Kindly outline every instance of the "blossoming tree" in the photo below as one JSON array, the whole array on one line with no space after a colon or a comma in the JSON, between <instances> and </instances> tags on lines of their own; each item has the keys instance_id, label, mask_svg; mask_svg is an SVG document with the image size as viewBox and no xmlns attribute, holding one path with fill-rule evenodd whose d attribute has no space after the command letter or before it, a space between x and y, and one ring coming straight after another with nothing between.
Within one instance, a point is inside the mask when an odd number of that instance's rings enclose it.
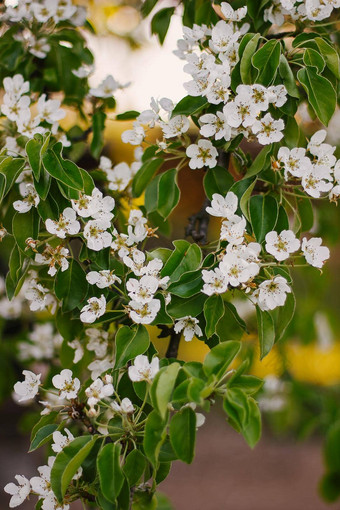
<instances>
[{"instance_id":1,"label":"blossoming tree","mask_svg":"<svg viewBox=\"0 0 340 510\"><path fill-rule=\"evenodd\" d=\"M117 120L133 120L133 126L122 134L122 141L135 147L135 162L114 164L102 154L106 118L113 115L115 91L125 88L110 75L94 89L87 82L93 70L93 57L86 45L81 27L89 28L85 10L68 0L19 0L16 5L1 7L0 73L4 91L1 110L0 190L3 252L9 268L1 289L2 316L10 321L24 315L31 325L18 346L18 355L25 368L22 380L13 385L17 402L36 401L41 407L41 416L32 430L30 451L47 444L51 455L30 481L22 473L4 489L11 496L10 507L17 507L30 493L38 497L37 509L66 509L76 499L101 509L158 508L156 487L168 474L174 459L190 463L194 455L196 430L216 400L222 404L228 421L253 448L261 436L261 420L256 395L262 385L261 379L247 374L247 365L238 354L247 328L232 300L236 297L249 301L256 311L261 358L285 335L295 309L290 268L308 264L320 270L330 254L320 238L309 234L316 200L337 201L340 194L340 165L322 127L307 139L295 115L301 104L307 104L311 115L326 127L336 108L340 69L332 31L339 0L241 0L213 5L209 1L183 0L183 35L175 51L191 78L184 86L188 95L175 105L170 98L152 99L148 110L117 115ZM169 217L181 199L177 176L187 164L191 170L204 169L203 187L207 198L190 219L184 239L174 241L171 249L163 237L169 235ZM195 335L211 349L203 363L177 360L179 342L192 340ZM150 27L163 43L175 7L157 10ZM166 357L160 358L149 337L149 325L157 326L161 338L168 342ZM209 217L220 218L220 238L207 243ZM96 168L89 172L76 164L87 148L96 161ZM59 124L69 110L77 113L79 122L66 132ZM141 10L145 17L154 9L157 0L145 0ZM339 466L330 466L328 483L333 486L340 472ZM43 372L33 371L37 359L46 362ZM162 135L154 144L149 135L156 127ZM252 144L259 149L255 158L246 152Z\"/></svg>"}]
</instances>

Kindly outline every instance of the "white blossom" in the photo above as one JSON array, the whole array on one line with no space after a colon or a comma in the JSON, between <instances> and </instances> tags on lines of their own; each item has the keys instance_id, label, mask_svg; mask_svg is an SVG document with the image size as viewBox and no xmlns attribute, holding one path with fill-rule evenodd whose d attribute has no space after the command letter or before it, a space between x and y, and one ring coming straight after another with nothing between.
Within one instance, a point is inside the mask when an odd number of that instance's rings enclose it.
<instances>
[{"instance_id":1,"label":"white blossom","mask_svg":"<svg viewBox=\"0 0 340 510\"><path fill-rule=\"evenodd\" d=\"M190 169L202 168L205 166L212 168L216 166L217 162L218 151L212 144L209 140L200 139L197 144L191 144L186 150L186 155L190 158L189 165Z\"/></svg>"},{"instance_id":2,"label":"white blossom","mask_svg":"<svg viewBox=\"0 0 340 510\"><path fill-rule=\"evenodd\" d=\"M182 115L176 115L166 123L164 122L160 122L161 127L163 131L164 138L171 138L176 136L180 136L184 133L188 131L190 124L189 120L186 116Z\"/></svg>"},{"instance_id":3,"label":"white blossom","mask_svg":"<svg viewBox=\"0 0 340 510\"><path fill-rule=\"evenodd\" d=\"M3 85L6 93L14 100L18 99L24 94L29 93L29 82L24 80L24 77L20 74L16 74L12 77L5 77L3 81Z\"/></svg>"},{"instance_id":4,"label":"white blossom","mask_svg":"<svg viewBox=\"0 0 340 510\"><path fill-rule=\"evenodd\" d=\"M23 375L25 376L25 380L21 382L17 382L14 386L14 390L18 397L18 402L22 402L33 399L38 393L39 389L41 374L36 375L32 372L28 370L24 370Z\"/></svg>"},{"instance_id":5,"label":"white blossom","mask_svg":"<svg viewBox=\"0 0 340 510\"><path fill-rule=\"evenodd\" d=\"M138 355L135 359L133 364L128 369L128 374L131 381L135 382L146 381L150 383L153 379L159 370L159 358L155 356L149 364L148 356L142 355Z\"/></svg>"},{"instance_id":6,"label":"white blossom","mask_svg":"<svg viewBox=\"0 0 340 510\"><path fill-rule=\"evenodd\" d=\"M231 101L225 105L223 109L223 113L226 119L229 126L236 128L241 126L248 127L254 125L258 112L258 110L256 106L251 100L247 99L244 100L238 96L236 96L235 100Z\"/></svg>"},{"instance_id":7,"label":"white blossom","mask_svg":"<svg viewBox=\"0 0 340 510\"><path fill-rule=\"evenodd\" d=\"M319 198L323 192L328 192L333 188L332 179L331 171L328 167L315 165L311 165L309 169L306 171L302 177L302 185L307 194L315 198Z\"/></svg>"},{"instance_id":8,"label":"white blossom","mask_svg":"<svg viewBox=\"0 0 340 510\"><path fill-rule=\"evenodd\" d=\"M123 142L123 143L127 143L133 145L140 145L144 139L145 135L145 133L144 129L140 123L136 121L133 124L133 129L127 130L122 133L121 138Z\"/></svg>"},{"instance_id":9,"label":"white blossom","mask_svg":"<svg viewBox=\"0 0 340 510\"><path fill-rule=\"evenodd\" d=\"M187 342L192 340L194 336L202 336L203 334L201 329L199 326L199 321L195 318L190 316L186 316L177 320L174 326L174 331L177 333L183 332L184 338Z\"/></svg>"},{"instance_id":10,"label":"white blossom","mask_svg":"<svg viewBox=\"0 0 340 510\"><path fill-rule=\"evenodd\" d=\"M69 369L63 369L60 374L56 375L52 378L52 383L55 388L59 389L60 398L69 400L77 398L78 392L80 388L80 382L78 378L73 378L73 372Z\"/></svg>"},{"instance_id":11,"label":"white blossom","mask_svg":"<svg viewBox=\"0 0 340 510\"><path fill-rule=\"evenodd\" d=\"M202 292L210 296L214 294L221 294L227 291L229 282L226 274L218 267L213 270L202 270L202 278L204 282L204 286L203 287Z\"/></svg>"},{"instance_id":12,"label":"white blossom","mask_svg":"<svg viewBox=\"0 0 340 510\"><path fill-rule=\"evenodd\" d=\"M237 215L232 215L229 220L224 220L222 223L220 235L220 240L227 241L232 244L239 244L243 242L244 238L244 234L246 227L246 220L243 216L241 217Z\"/></svg>"},{"instance_id":13,"label":"white blossom","mask_svg":"<svg viewBox=\"0 0 340 510\"><path fill-rule=\"evenodd\" d=\"M57 453L61 452L65 446L67 446L74 438L73 434L65 427L62 431L67 434L65 435L59 431L58 430L54 431L52 436L53 438L53 443L51 446L53 451Z\"/></svg>"},{"instance_id":14,"label":"white blossom","mask_svg":"<svg viewBox=\"0 0 340 510\"><path fill-rule=\"evenodd\" d=\"M279 276L275 276L273 279L262 282L259 286L257 290L254 295L261 310L265 311L272 310L279 306L283 306L285 304L287 293L291 293L291 288L288 286L287 281L284 277Z\"/></svg>"},{"instance_id":15,"label":"white blossom","mask_svg":"<svg viewBox=\"0 0 340 510\"><path fill-rule=\"evenodd\" d=\"M201 124L200 133L205 137L210 137L214 136L215 140L219 140L223 138L227 141L231 139L231 129L227 122L225 115L221 112L217 111L216 115L212 114L206 114L201 116L199 120Z\"/></svg>"},{"instance_id":16,"label":"white blossom","mask_svg":"<svg viewBox=\"0 0 340 510\"><path fill-rule=\"evenodd\" d=\"M92 362L88 365L88 368L91 372L91 376L92 380L96 380L99 376L105 372L110 369L113 369L114 365L114 364L109 358L106 358L102 359L97 359Z\"/></svg>"},{"instance_id":17,"label":"white blossom","mask_svg":"<svg viewBox=\"0 0 340 510\"><path fill-rule=\"evenodd\" d=\"M330 252L328 248L322 245L322 238L316 237L308 240L305 236L302 240L302 251L306 259L307 263L313 266L318 268L322 268L322 267L325 262L330 256Z\"/></svg>"},{"instance_id":18,"label":"white blossom","mask_svg":"<svg viewBox=\"0 0 340 510\"><path fill-rule=\"evenodd\" d=\"M67 259L69 256L69 250L61 245L56 246L55 248L47 244L42 254L36 252L35 258L35 262L39 264L47 264L50 266L48 272L49 275L53 276L57 273L57 269L56 265L58 265L61 271L63 272L69 268L69 263Z\"/></svg>"},{"instance_id":19,"label":"white blossom","mask_svg":"<svg viewBox=\"0 0 340 510\"><path fill-rule=\"evenodd\" d=\"M269 144L280 141L284 135L282 131L284 128L284 123L282 119L274 120L271 114L267 113L263 118L254 122L252 126L252 130L257 136L259 143L263 145Z\"/></svg>"},{"instance_id":20,"label":"white blossom","mask_svg":"<svg viewBox=\"0 0 340 510\"><path fill-rule=\"evenodd\" d=\"M232 192L228 192L225 197L219 194L215 193L212 197L211 206L207 207L206 210L210 215L227 219L235 215L238 205L238 197Z\"/></svg>"},{"instance_id":21,"label":"white blossom","mask_svg":"<svg viewBox=\"0 0 340 510\"><path fill-rule=\"evenodd\" d=\"M72 208L68 207L65 208L58 221L47 219L45 223L46 229L49 233L53 234L62 239L66 238L66 235L74 235L78 233L80 229L80 223L76 219L76 213Z\"/></svg>"},{"instance_id":22,"label":"white blossom","mask_svg":"<svg viewBox=\"0 0 340 510\"><path fill-rule=\"evenodd\" d=\"M274 256L276 260L281 261L286 260L289 256L300 248L300 242L295 236L294 232L290 230L283 230L279 235L276 231L272 231L266 234L265 240L266 242L265 248L267 252Z\"/></svg>"},{"instance_id":23,"label":"white blossom","mask_svg":"<svg viewBox=\"0 0 340 510\"><path fill-rule=\"evenodd\" d=\"M213 28L211 34L211 39L209 42L210 47L214 52L218 53L227 51L229 45L237 41L239 37L240 33L238 31L234 31L233 25L229 24L222 20L220 20Z\"/></svg>"},{"instance_id":24,"label":"white blossom","mask_svg":"<svg viewBox=\"0 0 340 510\"><path fill-rule=\"evenodd\" d=\"M157 291L159 285L159 281L156 277L152 276L145 275L139 280L132 278L129 279L126 284L126 288L131 299L140 303L144 304L150 302Z\"/></svg>"},{"instance_id":25,"label":"white blossom","mask_svg":"<svg viewBox=\"0 0 340 510\"><path fill-rule=\"evenodd\" d=\"M157 299L152 299L146 303L142 303L138 301L132 300L128 303L130 317L135 323L140 324L149 324L153 322L157 315L160 309L161 305L160 301Z\"/></svg>"},{"instance_id":26,"label":"white blossom","mask_svg":"<svg viewBox=\"0 0 340 510\"><path fill-rule=\"evenodd\" d=\"M85 225L83 233L87 243L87 247L95 251L100 251L105 248L111 246L112 241L112 237L111 233L106 230L110 225L106 220L90 220Z\"/></svg>"},{"instance_id":27,"label":"white blossom","mask_svg":"<svg viewBox=\"0 0 340 510\"><path fill-rule=\"evenodd\" d=\"M135 409L130 399L126 397L122 399L120 404L117 402L112 402L111 405L112 409L116 412L122 414L133 414Z\"/></svg>"},{"instance_id":28,"label":"white blossom","mask_svg":"<svg viewBox=\"0 0 340 510\"><path fill-rule=\"evenodd\" d=\"M95 328L89 328L85 330L86 335L89 339L87 345L87 349L90 351L94 351L96 356L99 358L103 358L107 353L108 341L108 331L102 330Z\"/></svg>"},{"instance_id":29,"label":"white blossom","mask_svg":"<svg viewBox=\"0 0 340 510\"><path fill-rule=\"evenodd\" d=\"M288 179L290 174L295 177L301 178L311 167L311 163L310 159L306 155L306 150L303 148L294 148L290 150L286 147L281 147L278 152L277 157L279 161L283 163L285 171L285 178Z\"/></svg>"},{"instance_id":30,"label":"white blossom","mask_svg":"<svg viewBox=\"0 0 340 510\"><path fill-rule=\"evenodd\" d=\"M46 94L42 94L39 99L37 103L38 114L39 122L44 121L50 124L52 124L64 118L66 114L66 111L60 108L60 104L61 104L60 100L54 99L50 99L46 100Z\"/></svg>"},{"instance_id":31,"label":"white blossom","mask_svg":"<svg viewBox=\"0 0 340 510\"><path fill-rule=\"evenodd\" d=\"M114 168L106 171L107 177L109 184L108 186L110 190L117 191L124 191L128 185L132 178L132 172L128 164L124 162L114 165Z\"/></svg>"},{"instance_id":32,"label":"white blossom","mask_svg":"<svg viewBox=\"0 0 340 510\"><path fill-rule=\"evenodd\" d=\"M116 282L121 283L121 279L115 275L113 271L107 270L102 270L100 271L91 271L86 275L86 279L91 285L95 285L101 289L112 286Z\"/></svg>"},{"instance_id":33,"label":"white blossom","mask_svg":"<svg viewBox=\"0 0 340 510\"><path fill-rule=\"evenodd\" d=\"M113 385L111 383L105 384L101 379L97 378L85 391L85 393L88 399L88 405L93 408L98 402L100 400L113 395L114 391Z\"/></svg>"},{"instance_id":34,"label":"white blossom","mask_svg":"<svg viewBox=\"0 0 340 510\"><path fill-rule=\"evenodd\" d=\"M19 190L24 200L18 200L13 202L14 209L20 213L25 213L31 210L32 207L37 207L40 201L40 198L35 189L33 185L34 184L22 182L19 185Z\"/></svg>"},{"instance_id":35,"label":"white blossom","mask_svg":"<svg viewBox=\"0 0 340 510\"><path fill-rule=\"evenodd\" d=\"M220 269L226 276L230 285L236 287L242 284L247 282L259 273L259 268L257 264L253 262L248 262L244 259L238 256L234 253L227 253L223 258L219 266Z\"/></svg>"},{"instance_id":36,"label":"white blossom","mask_svg":"<svg viewBox=\"0 0 340 510\"><path fill-rule=\"evenodd\" d=\"M8 483L4 488L5 493L12 495L9 503L9 508L14 508L22 504L30 493L31 491L31 486L29 480L25 476L21 475L15 475L15 478L18 484L18 485L12 482Z\"/></svg>"},{"instance_id":37,"label":"white blossom","mask_svg":"<svg viewBox=\"0 0 340 510\"><path fill-rule=\"evenodd\" d=\"M247 14L247 7L244 7L234 10L230 4L226 2L222 2L221 5L221 10L223 15L226 19L231 21L238 22L242 20Z\"/></svg>"},{"instance_id":38,"label":"white blossom","mask_svg":"<svg viewBox=\"0 0 340 510\"><path fill-rule=\"evenodd\" d=\"M104 314L106 310L106 300L103 293L100 298L92 297L87 300L88 304L81 309L80 320L85 323L92 323Z\"/></svg>"},{"instance_id":39,"label":"white blossom","mask_svg":"<svg viewBox=\"0 0 340 510\"><path fill-rule=\"evenodd\" d=\"M108 98L112 97L117 90L125 87L128 85L122 85L114 79L112 75L110 75L105 78L97 88L90 88L90 94L95 97L104 98Z\"/></svg>"}]
</instances>

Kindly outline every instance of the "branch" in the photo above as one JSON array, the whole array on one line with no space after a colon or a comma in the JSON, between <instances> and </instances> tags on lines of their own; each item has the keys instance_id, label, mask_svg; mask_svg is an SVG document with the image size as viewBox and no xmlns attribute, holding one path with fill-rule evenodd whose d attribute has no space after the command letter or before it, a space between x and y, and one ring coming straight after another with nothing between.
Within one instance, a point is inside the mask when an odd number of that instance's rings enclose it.
<instances>
[{"instance_id":1,"label":"branch","mask_svg":"<svg viewBox=\"0 0 340 510\"><path fill-rule=\"evenodd\" d=\"M207 235L209 220L210 219L209 215L206 211L206 207L210 206L211 203L209 199L206 198L203 203L202 207L199 211L188 218L188 224L185 230L186 237L191 236L195 242L199 242L203 244L207 244Z\"/></svg>"},{"instance_id":2,"label":"branch","mask_svg":"<svg viewBox=\"0 0 340 510\"><path fill-rule=\"evenodd\" d=\"M161 329L161 333L158 336L158 338L165 338L170 336L170 339L168 347L166 353L166 358L177 358L180 341L182 334L180 333L176 333L173 328L169 328L168 326L162 325L158 325L159 329Z\"/></svg>"}]
</instances>

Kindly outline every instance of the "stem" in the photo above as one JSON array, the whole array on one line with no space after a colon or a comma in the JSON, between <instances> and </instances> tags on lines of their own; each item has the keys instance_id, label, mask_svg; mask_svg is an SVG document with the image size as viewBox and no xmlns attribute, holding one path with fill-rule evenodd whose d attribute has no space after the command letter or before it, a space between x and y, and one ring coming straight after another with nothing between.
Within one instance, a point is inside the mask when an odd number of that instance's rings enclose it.
<instances>
[{"instance_id":1,"label":"stem","mask_svg":"<svg viewBox=\"0 0 340 510\"><path fill-rule=\"evenodd\" d=\"M166 358L177 358L180 341L182 335L181 331L180 333L176 333L173 328L170 331L170 339L167 351L166 352Z\"/></svg>"},{"instance_id":2,"label":"stem","mask_svg":"<svg viewBox=\"0 0 340 510\"><path fill-rule=\"evenodd\" d=\"M139 418L141 415L142 411L145 406L147 402L147 400L149 393L149 386L148 384L146 391L144 399L142 404L136 416L135 422L137 423Z\"/></svg>"},{"instance_id":3,"label":"stem","mask_svg":"<svg viewBox=\"0 0 340 510\"><path fill-rule=\"evenodd\" d=\"M202 207L199 211L188 218L188 224L185 230L185 234L187 237L190 236L192 237L194 241L206 244L207 240L207 234L208 226L210 218L208 213L206 211L206 207L210 206L211 203L209 199L206 198L203 203Z\"/></svg>"}]
</instances>

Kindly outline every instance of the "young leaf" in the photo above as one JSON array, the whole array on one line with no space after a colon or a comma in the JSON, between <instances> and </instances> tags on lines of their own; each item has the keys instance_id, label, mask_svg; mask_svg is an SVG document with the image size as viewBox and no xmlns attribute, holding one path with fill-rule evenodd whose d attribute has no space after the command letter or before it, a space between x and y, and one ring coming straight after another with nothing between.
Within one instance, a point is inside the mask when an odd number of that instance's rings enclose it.
<instances>
[{"instance_id":1,"label":"young leaf","mask_svg":"<svg viewBox=\"0 0 340 510\"><path fill-rule=\"evenodd\" d=\"M57 424L48 424L43 426L36 432L36 433L33 438L30 445L29 452L31 452L35 450L49 441L55 431L57 430L58 426Z\"/></svg>"},{"instance_id":2,"label":"young leaf","mask_svg":"<svg viewBox=\"0 0 340 510\"><path fill-rule=\"evenodd\" d=\"M125 463L123 467L123 471L131 487L135 486L143 475L145 469L147 464L145 456L141 452L140 450L135 449L128 454L125 460Z\"/></svg>"},{"instance_id":3,"label":"young leaf","mask_svg":"<svg viewBox=\"0 0 340 510\"><path fill-rule=\"evenodd\" d=\"M138 197L140 196L154 175L159 169L163 163L163 158L155 158L149 160L144 163L135 176L133 180L132 185L133 196Z\"/></svg>"},{"instance_id":4,"label":"young leaf","mask_svg":"<svg viewBox=\"0 0 340 510\"><path fill-rule=\"evenodd\" d=\"M160 450L162 444L165 440L166 436L166 422L164 422L159 414L155 409L148 415L145 426L145 433L143 443L144 450L145 454L150 461L154 467L157 467Z\"/></svg>"},{"instance_id":5,"label":"young leaf","mask_svg":"<svg viewBox=\"0 0 340 510\"><path fill-rule=\"evenodd\" d=\"M222 298L220 294L216 294L209 297L206 301L204 305L204 314L206 322L205 332L208 339L216 333L216 329L218 322L224 314L224 306Z\"/></svg>"},{"instance_id":6,"label":"young leaf","mask_svg":"<svg viewBox=\"0 0 340 510\"><path fill-rule=\"evenodd\" d=\"M108 443L100 451L97 458L97 468L101 491L105 498L114 504L122 488L124 481L124 475L121 468L120 463L121 445L114 443Z\"/></svg>"},{"instance_id":7,"label":"young leaf","mask_svg":"<svg viewBox=\"0 0 340 510\"><path fill-rule=\"evenodd\" d=\"M170 423L170 427L169 431L171 444L176 454L180 460L189 464L193 461L196 436L196 413L189 407L185 407L173 416Z\"/></svg>"},{"instance_id":8,"label":"young leaf","mask_svg":"<svg viewBox=\"0 0 340 510\"><path fill-rule=\"evenodd\" d=\"M124 326L119 329L116 335L115 341L116 345L116 355L115 368L121 368L130 360L136 357L137 355L142 354L147 350L150 344L149 334L147 330L143 325L140 325L135 328L131 328L128 326Z\"/></svg>"},{"instance_id":9,"label":"young leaf","mask_svg":"<svg viewBox=\"0 0 340 510\"><path fill-rule=\"evenodd\" d=\"M174 13L175 9L173 6L168 8L164 8L158 11L153 17L151 23L151 28L152 34L157 34L161 45L163 44L170 24L171 18Z\"/></svg>"},{"instance_id":10,"label":"young leaf","mask_svg":"<svg viewBox=\"0 0 340 510\"><path fill-rule=\"evenodd\" d=\"M157 374L152 384L150 393L152 401L154 407L159 413L162 419L165 419L169 403L171 399L172 394L180 366L180 363L173 363L168 366L161 369Z\"/></svg>"},{"instance_id":11,"label":"young leaf","mask_svg":"<svg viewBox=\"0 0 340 510\"><path fill-rule=\"evenodd\" d=\"M249 415L248 420L242 432L245 439L249 446L253 448L259 440L261 436L261 414L258 406L256 402L253 398L249 397L248 396Z\"/></svg>"},{"instance_id":12,"label":"young leaf","mask_svg":"<svg viewBox=\"0 0 340 510\"><path fill-rule=\"evenodd\" d=\"M258 329L258 333L260 346L260 359L262 359L269 353L272 348L274 344L275 338L275 332L273 320L269 312L267 311L262 311L258 306L256 309Z\"/></svg>"},{"instance_id":13,"label":"young leaf","mask_svg":"<svg viewBox=\"0 0 340 510\"><path fill-rule=\"evenodd\" d=\"M252 63L255 68L259 70L256 78L256 82L268 87L274 80L279 66L281 51L281 46L279 41L274 40L270 40L263 45L260 49L256 51L251 60Z\"/></svg>"},{"instance_id":14,"label":"young leaf","mask_svg":"<svg viewBox=\"0 0 340 510\"><path fill-rule=\"evenodd\" d=\"M51 486L54 493L59 502L61 503L71 480L93 447L98 437L99 436L93 436L87 435L85 436L81 436L76 438L63 449L56 457L51 472Z\"/></svg>"},{"instance_id":15,"label":"young leaf","mask_svg":"<svg viewBox=\"0 0 340 510\"><path fill-rule=\"evenodd\" d=\"M203 363L203 368L204 372L208 377L212 375L219 379L223 376L231 363L240 351L241 345L239 342L233 341L227 341L219 344L212 348L210 352L207 355Z\"/></svg>"},{"instance_id":16,"label":"young leaf","mask_svg":"<svg viewBox=\"0 0 340 510\"><path fill-rule=\"evenodd\" d=\"M85 272L80 265L75 259L71 259L70 264L68 269L64 271L59 270L55 280L55 292L58 299L63 301L63 307L65 311L70 311L77 307L82 302L86 295L88 290L88 283L85 276Z\"/></svg>"},{"instance_id":17,"label":"young leaf","mask_svg":"<svg viewBox=\"0 0 340 510\"><path fill-rule=\"evenodd\" d=\"M251 198L249 204L249 212L252 226L257 242L261 243L265 239L265 235L270 231L272 231L276 223L278 214L278 205L277 201L274 197L267 195L256 195Z\"/></svg>"}]
</instances>

